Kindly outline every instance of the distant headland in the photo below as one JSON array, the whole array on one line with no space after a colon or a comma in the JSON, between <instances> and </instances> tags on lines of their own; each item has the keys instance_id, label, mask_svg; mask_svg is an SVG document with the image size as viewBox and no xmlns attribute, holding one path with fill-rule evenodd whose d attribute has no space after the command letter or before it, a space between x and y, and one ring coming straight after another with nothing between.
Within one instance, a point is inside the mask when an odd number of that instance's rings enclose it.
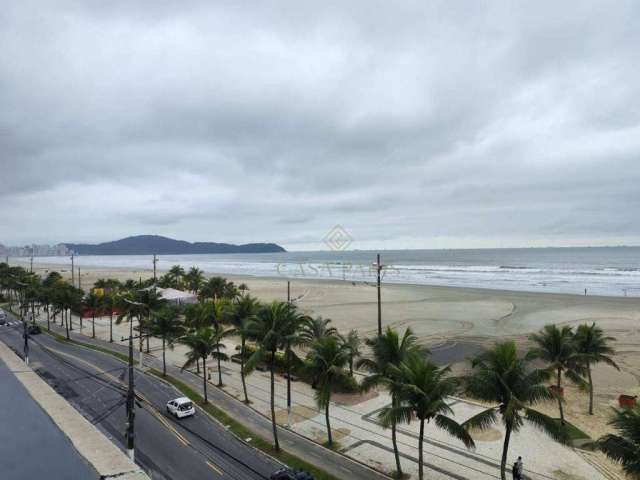
<instances>
[{"instance_id":1,"label":"distant headland","mask_svg":"<svg viewBox=\"0 0 640 480\"><path fill-rule=\"evenodd\" d=\"M208 242L190 242L154 235L140 235L129 237L114 241L94 244L63 243L66 247L77 255L144 255L209 254L252 253L274 253L287 251L282 247L273 243L254 243L237 245L233 244Z\"/></svg>"}]
</instances>

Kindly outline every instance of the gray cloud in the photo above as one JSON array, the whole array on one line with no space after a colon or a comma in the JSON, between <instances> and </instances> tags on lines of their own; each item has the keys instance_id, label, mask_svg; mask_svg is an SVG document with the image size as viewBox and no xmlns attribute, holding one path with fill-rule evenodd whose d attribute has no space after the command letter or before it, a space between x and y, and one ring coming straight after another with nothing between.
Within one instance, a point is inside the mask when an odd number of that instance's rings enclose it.
<instances>
[{"instance_id":1,"label":"gray cloud","mask_svg":"<svg viewBox=\"0 0 640 480\"><path fill-rule=\"evenodd\" d=\"M355 238L354 248L639 243L640 97L640 33L632 21L640 15L640 7L635 1L519 4L487 2L407 2L392 6L387 2L326 2L316 6L302 2L151 2L14 2L0 11L0 193L1 243L100 241L137 233L157 233L190 240L276 241L292 248L321 248L323 235L335 224L343 224Z\"/></svg>"}]
</instances>

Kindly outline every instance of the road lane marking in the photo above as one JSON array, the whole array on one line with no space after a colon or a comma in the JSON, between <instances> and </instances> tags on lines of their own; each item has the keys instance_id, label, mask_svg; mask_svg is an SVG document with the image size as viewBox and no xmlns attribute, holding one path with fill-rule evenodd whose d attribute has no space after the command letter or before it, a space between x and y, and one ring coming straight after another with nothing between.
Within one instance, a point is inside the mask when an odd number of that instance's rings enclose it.
<instances>
[{"instance_id":1,"label":"road lane marking","mask_svg":"<svg viewBox=\"0 0 640 480\"><path fill-rule=\"evenodd\" d=\"M206 464L213 470L221 476L224 474L222 470L220 469L214 464L209 461L206 461Z\"/></svg>"},{"instance_id":2,"label":"road lane marking","mask_svg":"<svg viewBox=\"0 0 640 480\"><path fill-rule=\"evenodd\" d=\"M101 374L111 379L117 383L126 386L125 382L100 369L96 366L86 361L71 354L48 347L43 347L64 356L69 357L86 365L97 371ZM175 435L177 439L187 447L189 444L185 437L178 432L151 406L151 407L148 411L162 423L169 431ZM138 393L136 395L140 397L144 401L150 405L153 405L142 394Z\"/></svg>"}]
</instances>

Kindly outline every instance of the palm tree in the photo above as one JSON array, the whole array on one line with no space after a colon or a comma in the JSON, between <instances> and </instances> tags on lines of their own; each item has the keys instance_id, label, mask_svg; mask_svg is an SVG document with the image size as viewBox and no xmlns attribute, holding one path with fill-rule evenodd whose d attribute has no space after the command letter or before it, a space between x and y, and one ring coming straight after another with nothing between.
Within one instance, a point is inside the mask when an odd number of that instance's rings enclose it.
<instances>
[{"instance_id":1,"label":"palm tree","mask_svg":"<svg viewBox=\"0 0 640 480\"><path fill-rule=\"evenodd\" d=\"M260 363L266 361L270 368L270 403L275 450L280 451L275 414L275 372L276 352L284 346L289 330L290 306L287 302L275 301L262 308L251 322L249 328L251 336L257 340L257 348L245 365L245 374L249 373Z\"/></svg>"},{"instance_id":2,"label":"palm tree","mask_svg":"<svg viewBox=\"0 0 640 480\"><path fill-rule=\"evenodd\" d=\"M228 361L228 356L220 350L227 348L221 340L236 333L234 329L225 330L220 322L215 322L212 328L215 340L215 350L211 354L213 359L217 360L218 372L218 376L219 378L217 386L219 387L223 387L221 364L221 361Z\"/></svg>"},{"instance_id":3,"label":"palm tree","mask_svg":"<svg viewBox=\"0 0 640 480\"><path fill-rule=\"evenodd\" d=\"M336 337L328 336L318 340L312 344L308 357L309 363L309 369L318 380L315 398L319 409L325 408L325 415L329 447L333 447L333 442L330 421L329 409L330 405L331 395L337 385L346 383L348 376L344 368L348 363L349 357L349 353L345 345L338 341Z\"/></svg>"},{"instance_id":4,"label":"palm tree","mask_svg":"<svg viewBox=\"0 0 640 480\"><path fill-rule=\"evenodd\" d=\"M361 355L360 347L362 342L357 330L353 329L347 334L346 338L341 336L341 340L348 352L349 362L348 360L349 368L349 375L353 378L353 372L354 360Z\"/></svg>"},{"instance_id":5,"label":"palm tree","mask_svg":"<svg viewBox=\"0 0 640 480\"><path fill-rule=\"evenodd\" d=\"M402 422L410 423L413 414L420 421L418 452L419 479L423 480L423 447L425 422L432 422L439 428L446 431L450 435L462 441L467 448L475 448L474 442L464 427L450 417L453 413L446 400L458 390L459 380L450 376L450 367L440 368L422 356L414 355L409 357L398 366L392 365L390 369L392 373L391 378L399 384L397 388L401 401L398 405L387 407L380 412L379 417L385 426Z\"/></svg>"},{"instance_id":6,"label":"palm tree","mask_svg":"<svg viewBox=\"0 0 640 480\"><path fill-rule=\"evenodd\" d=\"M181 337L178 341L188 347L187 359L182 368L183 370L192 366L200 359L203 365L203 379L204 403L208 403L207 388L207 375L206 360L216 349L219 343L218 339L212 327L203 327L197 330L192 331Z\"/></svg>"},{"instance_id":7,"label":"palm tree","mask_svg":"<svg viewBox=\"0 0 640 480\"><path fill-rule=\"evenodd\" d=\"M390 390L392 406L396 407L400 405L399 393L392 388L394 379L393 372L390 367L399 365L413 355L426 355L429 351L417 344L417 338L408 327L401 338L395 330L388 327L383 335L365 341L372 353L371 358L361 358L357 363L357 367L369 371L370 375L365 378L361 386L364 392L378 386L383 386ZM392 441L396 465L396 474L399 479L403 476L397 444L395 422L391 422Z\"/></svg>"},{"instance_id":8,"label":"palm tree","mask_svg":"<svg viewBox=\"0 0 640 480\"><path fill-rule=\"evenodd\" d=\"M198 294L204 283L204 275L203 271L198 268L194 266L189 271L185 276L187 286L193 293Z\"/></svg>"},{"instance_id":9,"label":"palm tree","mask_svg":"<svg viewBox=\"0 0 640 480\"><path fill-rule=\"evenodd\" d=\"M109 312L109 342L113 344L113 314L114 309L118 304L118 298L115 292L109 291L104 294L103 301L104 310Z\"/></svg>"},{"instance_id":10,"label":"palm tree","mask_svg":"<svg viewBox=\"0 0 640 480\"><path fill-rule=\"evenodd\" d=\"M619 432L619 435L612 434L608 434L597 440L596 445L604 454L612 460L621 464L622 468L629 478L636 479L640 479L640 407L638 406L632 408L614 409L614 416L609 423Z\"/></svg>"},{"instance_id":11,"label":"palm tree","mask_svg":"<svg viewBox=\"0 0 640 480\"><path fill-rule=\"evenodd\" d=\"M101 308L102 304L102 298L93 292L86 296L85 302L86 306L92 310L92 338L95 338L95 323L96 311ZM81 313L81 318L83 316ZM82 329L82 322L81 327Z\"/></svg>"},{"instance_id":12,"label":"palm tree","mask_svg":"<svg viewBox=\"0 0 640 480\"><path fill-rule=\"evenodd\" d=\"M506 480L506 464L511 433L519 431L526 418L555 439L562 442L567 442L566 430L558 427L556 420L529 407L543 401L551 400L555 397L543 383L550 378L549 369L532 369L528 358L519 358L515 343L509 341L497 344L471 361L472 372L466 379L466 393L471 397L487 403L496 403L498 404L468 419L463 425L466 429L473 428L484 429L497 422L499 414L505 427L505 433L501 463L501 479Z\"/></svg>"},{"instance_id":13,"label":"palm tree","mask_svg":"<svg viewBox=\"0 0 640 480\"><path fill-rule=\"evenodd\" d=\"M258 301L249 295L244 295L234 300L231 308L228 313L230 322L234 327L237 334L240 335L241 345L240 355L241 363L241 378L245 400L245 403L249 403L247 392L245 373L246 351L246 341L250 334L250 323L253 319L259 307Z\"/></svg>"},{"instance_id":14,"label":"palm tree","mask_svg":"<svg viewBox=\"0 0 640 480\"><path fill-rule=\"evenodd\" d=\"M549 365L549 370L556 373L556 389L555 393L557 400L559 409L561 425L565 425L563 406L562 389L562 374L564 373L566 378L579 385L583 385L584 381L580 376L580 367L576 351L576 346L571 326L564 326L559 328L555 325L547 325L537 334L530 335L530 338L538 347L531 349L527 355L529 359L541 359Z\"/></svg>"},{"instance_id":15,"label":"palm tree","mask_svg":"<svg viewBox=\"0 0 640 480\"><path fill-rule=\"evenodd\" d=\"M180 288L183 282L183 280L186 274L184 268L179 265L173 265L169 270L164 276L164 278L168 286L172 288Z\"/></svg>"},{"instance_id":16,"label":"palm tree","mask_svg":"<svg viewBox=\"0 0 640 480\"><path fill-rule=\"evenodd\" d=\"M151 326L151 334L158 336L162 339L162 350L163 372L163 376L166 376L166 346L172 349L175 340L184 334L184 328L180 319L180 308L171 306L173 307L165 307L153 316Z\"/></svg>"},{"instance_id":17,"label":"palm tree","mask_svg":"<svg viewBox=\"0 0 640 480\"><path fill-rule=\"evenodd\" d=\"M320 316L315 318L308 317L301 327L300 337L306 345L312 345L315 341L328 336L337 336L338 334L337 329L328 325L333 321L330 319L324 319Z\"/></svg>"},{"instance_id":18,"label":"palm tree","mask_svg":"<svg viewBox=\"0 0 640 480\"><path fill-rule=\"evenodd\" d=\"M591 365L602 362L607 364L619 370L619 367L611 357L616 351L607 343L616 340L612 337L605 337L602 329L598 327L594 323L590 325L585 324L578 326L575 336L576 348L579 359L586 369L589 394L589 414L593 416L593 393L594 393L591 369Z\"/></svg>"}]
</instances>

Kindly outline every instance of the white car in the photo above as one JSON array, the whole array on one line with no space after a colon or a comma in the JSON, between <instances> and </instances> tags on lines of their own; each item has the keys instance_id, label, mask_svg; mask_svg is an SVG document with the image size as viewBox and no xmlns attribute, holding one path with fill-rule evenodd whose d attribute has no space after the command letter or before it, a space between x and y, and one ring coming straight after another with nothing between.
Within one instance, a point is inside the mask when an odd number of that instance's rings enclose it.
<instances>
[{"instance_id":1,"label":"white car","mask_svg":"<svg viewBox=\"0 0 640 480\"><path fill-rule=\"evenodd\" d=\"M7 320L7 316L5 312L1 309L0 310L0 325L1 325L5 324Z\"/></svg>"},{"instance_id":2,"label":"white car","mask_svg":"<svg viewBox=\"0 0 640 480\"><path fill-rule=\"evenodd\" d=\"M195 409L192 402L189 398L185 397L181 397L175 399L168 402L166 406L167 412L173 415L177 418L181 418L194 415L195 413Z\"/></svg>"}]
</instances>

